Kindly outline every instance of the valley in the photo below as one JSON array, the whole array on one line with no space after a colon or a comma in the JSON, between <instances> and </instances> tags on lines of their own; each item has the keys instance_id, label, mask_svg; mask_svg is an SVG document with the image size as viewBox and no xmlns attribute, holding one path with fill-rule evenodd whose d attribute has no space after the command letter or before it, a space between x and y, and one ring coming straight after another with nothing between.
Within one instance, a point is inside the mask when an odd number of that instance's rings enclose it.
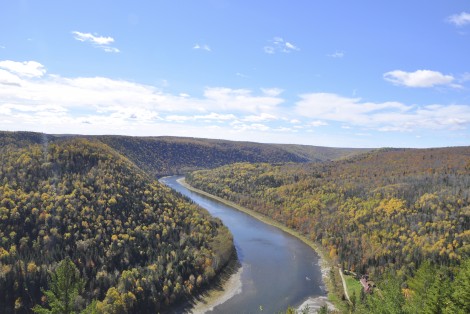
<instances>
[{"instance_id":1,"label":"valley","mask_svg":"<svg viewBox=\"0 0 470 314\"><path fill-rule=\"evenodd\" d=\"M323 287L327 283L329 298L339 312L369 313L399 307L406 313L434 310L464 314L470 305L468 292L470 235L470 151L468 147L421 149L387 149L369 150L264 144L185 138L140 138L113 136L54 135L26 132L0 132L0 291L0 305L8 312L31 313L34 306L47 309L53 306L43 294L51 285L50 277L67 258L75 268L83 285L73 302L75 310L104 313L122 313L171 311L183 305L186 312L197 305L198 296L212 289L227 265L238 261L242 267L233 269L235 288L206 309L219 313L263 309L268 312L291 311L308 299L324 301L327 293ZM312 244L332 269L322 278L317 255L309 246L279 230L187 190L172 177L156 180L162 175L182 175L194 187L256 212L252 214L281 228ZM347 302L337 268L347 273L371 276L377 287L375 293L368 294L354 287Z\"/></svg>"}]
</instances>

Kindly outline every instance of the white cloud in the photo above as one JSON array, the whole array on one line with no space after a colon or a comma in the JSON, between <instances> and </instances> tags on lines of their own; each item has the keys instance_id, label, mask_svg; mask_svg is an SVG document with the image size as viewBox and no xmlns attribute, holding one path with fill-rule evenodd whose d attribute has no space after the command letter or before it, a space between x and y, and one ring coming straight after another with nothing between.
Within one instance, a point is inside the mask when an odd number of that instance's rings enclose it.
<instances>
[{"instance_id":1,"label":"white cloud","mask_svg":"<svg viewBox=\"0 0 470 314\"><path fill-rule=\"evenodd\" d=\"M258 123L255 123L251 124L238 124L234 126L234 129L241 132L248 131L253 131L251 130L258 131L264 131L262 132L269 131L271 128L269 126L262 124Z\"/></svg>"},{"instance_id":2,"label":"white cloud","mask_svg":"<svg viewBox=\"0 0 470 314\"><path fill-rule=\"evenodd\" d=\"M328 123L324 121L318 120L314 121L309 124L314 127L317 127L324 126L328 125Z\"/></svg>"},{"instance_id":3,"label":"white cloud","mask_svg":"<svg viewBox=\"0 0 470 314\"><path fill-rule=\"evenodd\" d=\"M16 104L6 103L1 105L2 108L7 110L11 112L13 110L21 112L44 112L59 113L63 113L67 112L67 109L59 105L32 105Z\"/></svg>"},{"instance_id":4,"label":"white cloud","mask_svg":"<svg viewBox=\"0 0 470 314\"><path fill-rule=\"evenodd\" d=\"M213 112L212 113L205 115L196 115L194 118L197 120L214 120L222 122L223 121L229 121L237 119L237 118L235 115L231 114L221 114Z\"/></svg>"},{"instance_id":5,"label":"white cloud","mask_svg":"<svg viewBox=\"0 0 470 314\"><path fill-rule=\"evenodd\" d=\"M5 70L0 69L0 84L7 85L17 85L17 86L21 85L21 79L16 75L12 73Z\"/></svg>"},{"instance_id":6,"label":"white cloud","mask_svg":"<svg viewBox=\"0 0 470 314\"><path fill-rule=\"evenodd\" d=\"M285 45L286 48L292 50L299 50L299 48L289 42L286 42Z\"/></svg>"},{"instance_id":7,"label":"white cloud","mask_svg":"<svg viewBox=\"0 0 470 314\"><path fill-rule=\"evenodd\" d=\"M174 122L180 122L195 121L199 120L206 121L213 121L221 123L228 121L237 121L237 117L235 115L231 114L223 114L212 112L210 114L204 115L169 115L164 118L165 121Z\"/></svg>"},{"instance_id":8,"label":"white cloud","mask_svg":"<svg viewBox=\"0 0 470 314\"><path fill-rule=\"evenodd\" d=\"M337 51L331 54L329 54L326 56L333 58L343 58L345 54L345 53L341 51Z\"/></svg>"},{"instance_id":9,"label":"white cloud","mask_svg":"<svg viewBox=\"0 0 470 314\"><path fill-rule=\"evenodd\" d=\"M296 112L303 117L338 122L343 124L342 128L352 125L383 131L408 131L420 129L445 129L449 130L462 129L470 126L470 107L463 105L434 105L420 106L407 105L397 102L386 102L380 103L364 102L359 98L350 98L328 93L313 93L309 94L301 95L301 99L296 105Z\"/></svg>"},{"instance_id":10,"label":"white cloud","mask_svg":"<svg viewBox=\"0 0 470 314\"><path fill-rule=\"evenodd\" d=\"M352 128L361 132L381 131L386 132L440 130L449 131L467 129L470 125L470 106L454 104L450 105L433 104L424 106L408 105L398 102L369 102L356 97L349 97L328 93L317 93L303 94L295 104L284 104L280 88L267 88L256 91L223 87L206 87L200 97L182 93L173 94L165 92L154 86L103 77L64 77L46 72L46 67L33 61L27 62L0 61L0 125L11 130L27 130L54 133L117 134L140 135L170 135L211 137L268 142L298 142L310 143L311 139L307 133L315 128L327 125L331 128ZM342 140L341 145L349 145L348 141ZM336 135L328 135L330 139Z\"/></svg>"},{"instance_id":11,"label":"white cloud","mask_svg":"<svg viewBox=\"0 0 470 314\"><path fill-rule=\"evenodd\" d=\"M75 39L82 42L89 42L96 47L102 49L106 52L117 53L121 51L117 48L110 46L114 42L114 38L110 37L98 36L96 36L90 33L84 33L76 31L73 31L72 34L73 34Z\"/></svg>"},{"instance_id":12,"label":"white cloud","mask_svg":"<svg viewBox=\"0 0 470 314\"><path fill-rule=\"evenodd\" d=\"M121 51L119 49L114 47L103 46L101 47L105 52L118 53Z\"/></svg>"},{"instance_id":13,"label":"white cloud","mask_svg":"<svg viewBox=\"0 0 470 314\"><path fill-rule=\"evenodd\" d=\"M246 89L233 89L221 87L214 88L207 88L204 93L206 100L206 105L210 104L219 110L225 111L248 112L256 112L271 111L276 109L276 107L284 101L282 98L267 95L261 96L253 96L251 91Z\"/></svg>"},{"instance_id":14,"label":"white cloud","mask_svg":"<svg viewBox=\"0 0 470 314\"><path fill-rule=\"evenodd\" d=\"M279 119L274 115L266 113L262 113L259 115L250 115L243 118L243 121L250 122L258 122L273 121Z\"/></svg>"},{"instance_id":15,"label":"white cloud","mask_svg":"<svg viewBox=\"0 0 470 314\"><path fill-rule=\"evenodd\" d=\"M418 70L414 72L407 72L398 70L388 72L383 75L384 79L396 85L400 85L410 87L432 87L440 85L445 85L453 87L460 87L459 85L451 83L454 81L454 77L450 75L445 75L441 73L436 71L426 70Z\"/></svg>"},{"instance_id":16,"label":"white cloud","mask_svg":"<svg viewBox=\"0 0 470 314\"><path fill-rule=\"evenodd\" d=\"M202 45L198 44L195 44L193 47L193 49L200 50L204 50L210 52L211 52L211 48L206 44Z\"/></svg>"},{"instance_id":17,"label":"white cloud","mask_svg":"<svg viewBox=\"0 0 470 314\"><path fill-rule=\"evenodd\" d=\"M274 37L273 39L269 41L271 43L263 48L265 52L265 53L272 54L277 53L275 52L289 53L293 51L298 51L300 50L297 46L290 42L284 40L283 38L279 37Z\"/></svg>"},{"instance_id":18,"label":"white cloud","mask_svg":"<svg viewBox=\"0 0 470 314\"><path fill-rule=\"evenodd\" d=\"M17 62L9 60L0 61L0 68L10 72L11 74L15 74L21 77L30 78L41 77L47 72L43 65L38 62L34 61Z\"/></svg>"},{"instance_id":19,"label":"white cloud","mask_svg":"<svg viewBox=\"0 0 470 314\"><path fill-rule=\"evenodd\" d=\"M173 122L177 121L182 122L197 121L202 124L208 121L227 124L239 120L235 114L245 115L253 122L269 121L279 109L278 107L284 100L278 96L280 90L272 89L263 91L256 95L250 90L219 87L206 87L202 97L194 97L187 94L175 94L165 93L153 86L102 77L63 77L52 74L45 75L46 71L42 65L36 62L24 62L0 61L0 125L7 122L22 125L44 125L45 121L50 121L54 115L61 119L51 124L68 130L74 123L78 128L82 125L90 126L97 123L102 124L93 128L116 130L138 124L156 125L168 121Z\"/></svg>"},{"instance_id":20,"label":"white cloud","mask_svg":"<svg viewBox=\"0 0 470 314\"><path fill-rule=\"evenodd\" d=\"M114 39L111 37L95 36L90 33L84 33L76 31L73 31L75 32L71 32L76 36L73 37L79 41L86 42L90 42L99 45L108 45L114 42Z\"/></svg>"},{"instance_id":21,"label":"white cloud","mask_svg":"<svg viewBox=\"0 0 470 314\"><path fill-rule=\"evenodd\" d=\"M192 117L183 115L169 115L165 117L164 120L170 122L176 122L180 123L192 120Z\"/></svg>"},{"instance_id":22,"label":"white cloud","mask_svg":"<svg viewBox=\"0 0 470 314\"><path fill-rule=\"evenodd\" d=\"M464 26L468 24L470 24L470 13L464 12L460 12L462 13L452 15L447 18L447 20L448 22L460 27L460 26Z\"/></svg>"},{"instance_id":23,"label":"white cloud","mask_svg":"<svg viewBox=\"0 0 470 314\"><path fill-rule=\"evenodd\" d=\"M267 96L275 97L279 95L283 92L283 89L277 88L261 88L261 91Z\"/></svg>"}]
</instances>

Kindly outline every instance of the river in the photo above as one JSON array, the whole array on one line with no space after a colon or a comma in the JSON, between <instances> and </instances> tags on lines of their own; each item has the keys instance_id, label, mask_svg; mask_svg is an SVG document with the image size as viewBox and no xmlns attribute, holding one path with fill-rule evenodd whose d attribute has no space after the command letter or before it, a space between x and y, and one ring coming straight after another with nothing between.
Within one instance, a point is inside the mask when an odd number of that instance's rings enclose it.
<instances>
[{"instance_id":1,"label":"river","mask_svg":"<svg viewBox=\"0 0 470 314\"><path fill-rule=\"evenodd\" d=\"M220 218L233 234L235 247L241 264L241 268L234 278L238 282L230 284L233 291L228 291L225 296L220 298L218 305L196 311L212 313L277 313L285 310L290 306L297 308L307 300L310 300L310 307L318 307L326 301L326 293L322 279L318 255L307 245L295 237L279 229L258 220L229 206L189 190L176 181L182 177L174 176L159 180L166 185L186 196L216 217Z\"/></svg>"}]
</instances>

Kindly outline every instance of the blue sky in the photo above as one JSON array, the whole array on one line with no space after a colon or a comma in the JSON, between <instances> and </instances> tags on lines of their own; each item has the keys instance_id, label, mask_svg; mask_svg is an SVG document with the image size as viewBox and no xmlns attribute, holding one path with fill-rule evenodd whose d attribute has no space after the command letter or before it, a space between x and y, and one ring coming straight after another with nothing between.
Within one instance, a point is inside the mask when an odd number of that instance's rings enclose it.
<instances>
[{"instance_id":1,"label":"blue sky","mask_svg":"<svg viewBox=\"0 0 470 314\"><path fill-rule=\"evenodd\" d=\"M292 143L340 147L425 147L470 145L470 2L461 0L451 1L422 0L412 1L265 0L131 1L22 1L2 1L0 13L0 130L26 130L50 133L111 134L147 136L171 135L278 143Z\"/></svg>"}]
</instances>

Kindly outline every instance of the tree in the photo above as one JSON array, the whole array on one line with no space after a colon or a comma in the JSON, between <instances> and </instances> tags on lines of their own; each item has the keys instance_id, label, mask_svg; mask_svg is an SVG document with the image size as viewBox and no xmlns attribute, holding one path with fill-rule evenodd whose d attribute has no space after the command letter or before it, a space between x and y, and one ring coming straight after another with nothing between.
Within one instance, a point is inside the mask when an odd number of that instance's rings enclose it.
<instances>
[{"instance_id":1,"label":"tree","mask_svg":"<svg viewBox=\"0 0 470 314\"><path fill-rule=\"evenodd\" d=\"M36 313L45 314L62 314L77 313L74 304L75 299L80 295L84 287L84 280L80 279L80 274L77 268L70 258L68 257L60 262L55 272L51 273L49 284L50 290L43 291L47 299L47 303L50 309L39 305L34 306L32 310Z\"/></svg>"},{"instance_id":2,"label":"tree","mask_svg":"<svg viewBox=\"0 0 470 314\"><path fill-rule=\"evenodd\" d=\"M411 292L411 296L408 301L406 307L411 312L423 312L424 309L428 301L427 301L431 296L429 292L431 288L436 280L436 267L432 266L429 261L424 261L426 262L422 263L414 275L406 282Z\"/></svg>"},{"instance_id":3,"label":"tree","mask_svg":"<svg viewBox=\"0 0 470 314\"><path fill-rule=\"evenodd\" d=\"M450 302L448 312L451 313L469 313L470 309L470 259L466 259L463 263L461 269L457 274L453 283L453 292L451 297L453 302Z\"/></svg>"},{"instance_id":4,"label":"tree","mask_svg":"<svg viewBox=\"0 0 470 314\"><path fill-rule=\"evenodd\" d=\"M382 281L381 289L375 288L373 294L367 296L363 303L357 305L355 313L363 313L400 314L408 313L405 307L404 309L405 299L401 290L401 281L397 278L395 274L387 273Z\"/></svg>"}]
</instances>

